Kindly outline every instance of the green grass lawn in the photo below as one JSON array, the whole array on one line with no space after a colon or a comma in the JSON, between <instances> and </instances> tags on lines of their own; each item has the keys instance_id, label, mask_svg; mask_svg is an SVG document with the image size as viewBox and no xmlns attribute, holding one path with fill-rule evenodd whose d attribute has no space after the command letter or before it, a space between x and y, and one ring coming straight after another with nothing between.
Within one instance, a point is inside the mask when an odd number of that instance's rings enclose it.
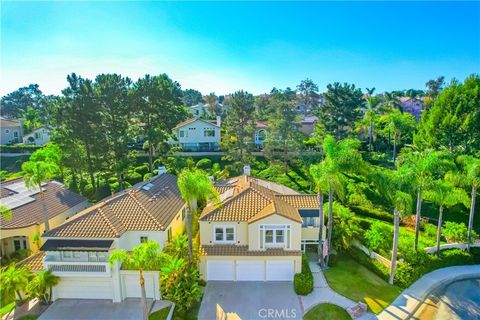
<instances>
[{"instance_id":1,"label":"green grass lawn","mask_svg":"<svg viewBox=\"0 0 480 320\"><path fill-rule=\"evenodd\" d=\"M401 293L401 289L396 286L392 286L357 262L347 255L340 255L337 260L336 264L332 267L324 272L327 281L331 288L346 297L354 301L360 301L366 303L371 311L377 314L383 310L387 306Z\"/></svg>"},{"instance_id":2,"label":"green grass lawn","mask_svg":"<svg viewBox=\"0 0 480 320\"><path fill-rule=\"evenodd\" d=\"M329 319L342 320L350 320L352 319L346 310L336 305L327 303L323 303L316 306L312 309L306 313L303 319L306 320L325 320Z\"/></svg>"},{"instance_id":3,"label":"green grass lawn","mask_svg":"<svg viewBox=\"0 0 480 320\"><path fill-rule=\"evenodd\" d=\"M0 317L2 317L6 314L7 314L12 310L15 308L15 302L11 302L11 303L5 305L0 308Z\"/></svg>"},{"instance_id":4,"label":"green grass lawn","mask_svg":"<svg viewBox=\"0 0 480 320\"><path fill-rule=\"evenodd\" d=\"M148 319L151 320L166 320L170 310L170 306L168 307L166 307L155 312L150 314Z\"/></svg>"}]
</instances>

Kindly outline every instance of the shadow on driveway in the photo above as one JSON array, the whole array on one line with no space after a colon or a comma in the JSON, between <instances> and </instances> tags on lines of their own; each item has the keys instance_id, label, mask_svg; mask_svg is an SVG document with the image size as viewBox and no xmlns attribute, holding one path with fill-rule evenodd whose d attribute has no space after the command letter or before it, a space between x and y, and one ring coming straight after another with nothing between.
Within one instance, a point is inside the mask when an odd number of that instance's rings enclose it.
<instances>
[{"instance_id":1,"label":"shadow on driveway","mask_svg":"<svg viewBox=\"0 0 480 320\"><path fill-rule=\"evenodd\" d=\"M216 318L216 305L219 304L225 312L236 313L243 320L266 319L303 319L298 296L294 292L292 282L235 282L209 281L205 289L204 294L198 316L198 320L211 320Z\"/></svg>"}]
</instances>

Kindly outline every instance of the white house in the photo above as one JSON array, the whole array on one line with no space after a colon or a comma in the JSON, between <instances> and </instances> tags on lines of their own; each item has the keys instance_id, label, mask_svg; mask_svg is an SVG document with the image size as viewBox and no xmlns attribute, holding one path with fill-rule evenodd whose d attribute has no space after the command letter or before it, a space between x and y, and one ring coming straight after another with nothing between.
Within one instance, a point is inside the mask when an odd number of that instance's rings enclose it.
<instances>
[{"instance_id":1,"label":"white house","mask_svg":"<svg viewBox=\"0 0 480 320\"><path fill-rule=\"evenodd\" d=\"M216 120L211 121L198 118L191 118L177 125L173 130L177 140L172 140L169 142L173 145L178 146L184 151L218 151L220 148L221 135L220 130L221 121L219 116Z\"/></svg>"},{"instance_id":2,"label":"white house","mask_svg":"<svg viewBox=\"0 0 480 320\"><path fill-rule=\"evenodd\" d=\"M0 144L5 145L9 144L22 143L22 136L23 132L22 127L23 126L20 121L7 119L0 117Z\"/></svg>"},{"instance_id":3,"label":"white house","mask_svg":"<svg viewBox=\"0 0 480 320\"><path fill-rule=\"evenodd\" d=\"M58 227L43 234L44 243L39 254L31 257L22 263L34 269L50 269L60 278L60 282L53 290L53 299L65 298L82 299L109 299L116 303L128 298L137 298L141 296L138 271L124 270L118 262L112 266L109 262L109 256L112 250L119 249L129 250L143 242L153 240L163 248L170 239L184 231L185 205L177 187L177 177L167 173L162 173L148 181L117 194L108 199L82 211ZM148 271L145 275L147 298L160 300L159 271Z\"/></svg>"},{"instance_id":4,"label":"white house","mask_svg":"<svg viewBox=\"0 0 480 320\"><path fill-rule=\"evenodd\" d=\"M258 149L262 149L267 135L267 130L266 132L267 126L268 126L266 122L257 121L256 124L254 140L255 146Z\"/></svg>"},{"instance_id":5,"label":"white house","mask_svg":"<svg viewBox=\"0 0 480 320\"><path fill-rule=\"evenodd\" d=\"M195 117L200 117L205 116L208 112L208 110L207 105L206 105L202 103L199 103L195 105L189 107L189 112Z\"/></svg>"},{"instance_id":6,"label":"white house","mask_svg":"<svg viewBox=\"0 0 480 320\"><path fill-rule=\"evenodd\" d=\"M39 146L43 146L49 142L50 140L50 135L51 129L45 126L40 127L34 130L30 133L26 135L23 136L23 143L26 144L31 144Z\"/></svg>"}]
</instances>

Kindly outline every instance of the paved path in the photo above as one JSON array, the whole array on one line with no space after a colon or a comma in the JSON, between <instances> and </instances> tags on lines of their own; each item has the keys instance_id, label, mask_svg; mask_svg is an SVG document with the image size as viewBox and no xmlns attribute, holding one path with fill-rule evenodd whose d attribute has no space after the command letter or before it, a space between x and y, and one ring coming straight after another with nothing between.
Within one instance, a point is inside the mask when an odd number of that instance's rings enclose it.
<instances>
[{"instance_id":1,"label":"paved path","mask_svg":"<svg viewBox=\"0 0 480 320\"><path fill-rule=\"evenodd\" d=\"M458 266L445 268L436 270L425 275L404 291L392 303L392 304L379 314L378 319L385 320L391 320L408 319L412 317L430 293L436 289L452 282L464 279L480 277L480 265L469 265L465 266Z\"/></svg>"}]
</instances>

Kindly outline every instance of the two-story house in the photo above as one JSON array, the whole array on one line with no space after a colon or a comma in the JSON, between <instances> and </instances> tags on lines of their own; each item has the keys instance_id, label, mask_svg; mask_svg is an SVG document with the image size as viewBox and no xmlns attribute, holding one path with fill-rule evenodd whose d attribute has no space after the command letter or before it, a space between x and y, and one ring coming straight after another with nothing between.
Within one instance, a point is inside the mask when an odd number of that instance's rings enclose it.
<instances>
[{"instance_id":1,"label":"two-story house","mask_svg":"<svg viewBox=\"0 0 480 320\"><path fill-rule=\"evenodd\" d=\"M216 280L229 281L293 281L294 274L301 271L301 258L302 250L307 243L318 244L319 233L318 222L318 198L314 195L304 195L282 185L244 175L218 183L216 187L220 194L221 205L209 204L199 217L201 252L199 269L203 278L208 281Z\"/></svg>"},{"instance_id":2,"label":"two-story house","mask_svg":"<svg viewBox=\"0 0 480 320\"><path fill-rule=\"evenodd\" d=\"M0 144L4 145L20 143L22 142L23 126L22 122L16 120L6 119L0 116Z\"/></svg>"},{"instance_id":3,"label":"two-story house","mask_svg":"<svg viewBox=\"0 0 480 320\"><path fill-rule=\"evenodd\" d=\"M161 173L147 181L115 195L79 213L60 226L42 235L45 242L41 248L41 253L23 262L34 269L40 267L51 270L60 278L60 282L53 290L53 299L65 298L84 299L110 299L115 303L131 297L141 297L137 271L124 270L119 263L109 265L109 256L112 250L119 249L130 251L136 246L146 241L152 240L158 243L161 248L173 237L184 232L185 205L177 187L177 177L167 173ZM147 298L160 299L159 277L158 272L145 272Z\"/></svg>"},{"instance_id":4,"label":"two-story house","mask_svg":"<svg viewBox=\"0 0 480 320\"><path fill-rule=\"evenodd\" d=\"M177 125L173 130L177 140L171 140L170 144L180 147L184 151L191 151L195 152L200 151L219 151L221 138L220 134L221 132L220 127L221 121L219 116L216 120L211 121L198 118L191 118Z\"/></svg>"},{"instance_id":5,"label":"two-story house","mask_svg":"<svg viewBox=\"0 0 480 320\"><path fill-rule=\"evenodd\" d=\"M51 128L50 128L46 126L41 127L34 130L30 133L23 136L23 143L26 144L30 144L38 146L43 146L49 142L50 138Z\"/></svg>"}]
</instances>

